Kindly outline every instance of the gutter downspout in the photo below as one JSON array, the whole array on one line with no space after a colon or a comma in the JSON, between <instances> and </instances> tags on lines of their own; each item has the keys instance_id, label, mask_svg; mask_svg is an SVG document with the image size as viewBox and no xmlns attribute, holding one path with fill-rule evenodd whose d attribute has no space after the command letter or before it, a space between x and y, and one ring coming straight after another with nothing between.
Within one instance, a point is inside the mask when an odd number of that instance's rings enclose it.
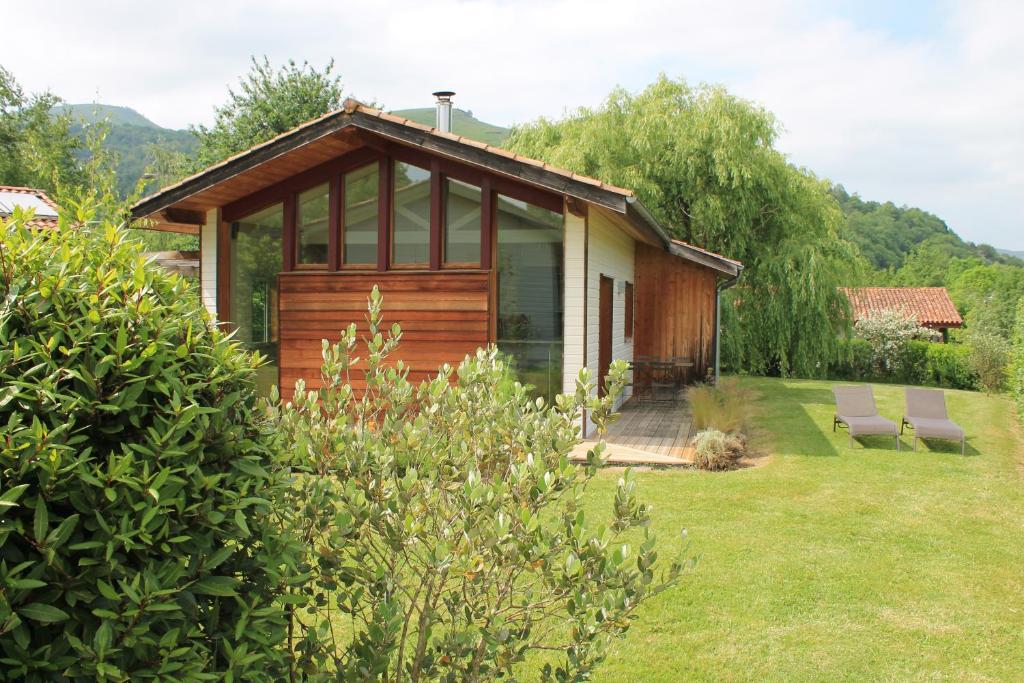
<instances>
[{"instance_id":1,"label":"gutter downspout","mask_svg":"<svg viewBox=\"0 0 1024 683\"><path fill-rule=\"evenodd\" d=\"M721 330L720 303L721 293L726 290L737 284L742 275L743 269L741 267L735 276L729 279L721 281L716 287L716 308L715 331L715 347L714 380L716 385L718 384L720 375L720 342Z\"/></svg>"}]
</instances>

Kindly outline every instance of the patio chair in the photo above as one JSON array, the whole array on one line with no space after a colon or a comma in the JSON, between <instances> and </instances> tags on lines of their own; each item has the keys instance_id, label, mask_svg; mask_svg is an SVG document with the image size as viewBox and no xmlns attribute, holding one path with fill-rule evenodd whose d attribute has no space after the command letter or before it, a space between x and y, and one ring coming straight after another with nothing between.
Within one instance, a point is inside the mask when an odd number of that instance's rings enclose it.
<instances>
[{"instance_id":1,"label":"patio chair","mask_svg":"<svg viewBox=\"0 0 1024 683\"><path fill-rule=\"evenodd\" d=\"M961 454L964 455L966 442L964 430L948 418L944 394L941 390L906 387L905 392L906 407L900 428L901 435L905 426L910 426L914 431L914 450L917 451L917 442L919 438L934 438L961 441Z\"/></svg>"},{"instance_id":2,"label":"patio chair","mask_svg":"<svg viewBox=\"0 0 1024 683\"><path fill-rule=\"evenodd\" d=\"M833 432L839 425L848 428L850 446L852 447L854 438L859 436L874 435L891 435L895 438L897 452L900 450L899 434L895 423L878 415L871 386L834 386L833 391L836 403L836 411L833 424Z\"/></svg>"}]
</instances>

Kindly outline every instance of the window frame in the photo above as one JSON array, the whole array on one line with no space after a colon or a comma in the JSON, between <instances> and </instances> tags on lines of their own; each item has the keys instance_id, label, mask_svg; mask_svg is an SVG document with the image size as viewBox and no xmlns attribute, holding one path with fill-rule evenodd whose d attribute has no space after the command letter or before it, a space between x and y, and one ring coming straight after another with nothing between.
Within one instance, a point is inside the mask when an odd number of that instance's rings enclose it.
<instances>
[{"instance_id":1,"label":"window frame","mask_svg":"<svg viewBox=\"0 0 1024 683\"><path fill-rule=\"evenodd\" d=\"M337 231L337 223L334 208L334 189L332 185L334 179L333 175L324 182L318 182L305 189L294 192L293 204L294 218L294 238L292 242L294 252L292 256L294 270L323 271L331 270L332 255L335 247L333 237ZM322 185L327 185L328 197L327 260L323 262L311 263L302 263L300 259L301 253L300 198L304 193L317 188Z\"/></svg>"},{"instance_id":2,"label":"window frame","mask_svg":"<svg viewBox=\"0 0 1024 683\"><path fill-rule=\"evenodd\" d=\"M624 341L633 341L635 333L635 294L634 283L630 281L625 281L624 290Z\"/></svg>"},{"instance_id":3,"label":"window frame","mask_svg":"<svg viewBox=\"0 0 1024 683\"><path fill-rule=\"evenodd\" d=\"M337 218L339 228L337 238L338 244L337 267L331 270L338 271L354 271L371 272L379 270L381 243L381 214L382 196L387 193L383 186L383 182L387 174L383 168L386 162L386 157L377 157L338 173L336 194L337 200ZM345 176L358 171L372 164L378 164L377 209L377 256L372 262L362 263L345 263Z\"/></svg>"},{"instance_id":4,"label":"window frame","mask_svg":"<svg viewBox=\"0 0 1024 683\"><path fill-rule=\"evenodd\" d=\"M438 192L438 175L433 162L427 165L406 159L396 155L389 158L390 173L388 230L389 234L388 270L416 271L431 270L437 270L435 260L437 223L436 225L436 196ZM397 203L394 199L395 191L395 168L394 164L398 162L413 166L429 173L428 215L427 260L405 263L398 263L395 256L397 213Z\"/></svg>"},{"instance_id":5,"label":"window frame","mask_svg":"<svg viewBox=\"0 0 1024 683\"><path fill-rule=\"evenodd\" d=\"M493 269L496 249L496 202L498 193L564 215L563 198L555 193L463 163L385 141L379 141L352 151L224 205L221 209L221 226L228 231L231 223L277 203L282 203L284 208L282 273L389 272L489 271ZM398 160L430 171L430 235L427 261L407 264L394 263L394 164ZM344 176L373 163L378 163L377 259L374 263L346 264L344 257ZM480 258L473 262L445 262L444 248L446 224L446 182L449 178L480 188ZM324 183L328 184L329 200L328 255L326 264L299 264L298 198L300 194Z\"/></svg>"}]
</instances>

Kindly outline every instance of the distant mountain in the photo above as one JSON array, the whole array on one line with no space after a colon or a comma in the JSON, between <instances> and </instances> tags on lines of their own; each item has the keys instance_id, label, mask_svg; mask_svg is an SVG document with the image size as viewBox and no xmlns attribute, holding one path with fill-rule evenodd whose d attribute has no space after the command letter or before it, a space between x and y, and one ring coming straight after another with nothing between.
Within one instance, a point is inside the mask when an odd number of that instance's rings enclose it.
<instances>
[{"instance_id":1,"label":"distant mountain","mask_svg":"<svg viewBox=\"0 0 1024 683\"><path fill-rule=\"evenodd\" d=\"M454 133L460 135L496 146L501 146L509 136L510 129L480 121L473 116L471 111L454 109L452 117L452 128ZM436 122L436 111L434 107L396 110L390 113L406 118L425 125L434 126Z\"/></svg>"},{"instance_id":2,"label":"distant mountain","mask_svg":"<svg viewBox=\"0 0 1024 683\"><path fill-rule=\"evenodd\" d=\"M53 107L54 112L66 113L85 124L94 123L108 119L112 125L124 124L159 130L165 130L138 112L128 107L93 103L85 104L63 104Z\"/></svg>"},{"instance_id":3,"label":"distant mountain","mask_svg":"<svg viewBox=\"0 0 1024 683\"><path fill-rule=\"evenodd\" d=\"M908 255L922 242L939 240L961 257L976 257L985 261L1021 265L1014 257L1020 254L999 250L988 245L966 242L958 235L938 216L918 208L896 205L892 202L865 201L855 194L849 194L840 184L833 188L833 194L847 219L843 231L843 237L857 245L864 256L876 269L897 269L902 266Z\"/></svg>"},{"instance_id":4,"label":"distant mountain","mask_svg":"<svg viewBox=\"0 0 1024 683\"><path fill-rule=\"evenodd\" d=\"M1020 259L1024 259L1024 251L1017 251L1005 249L998 249L997 247L997 251L1005 255Z\"/></svg>"},{"instance_id":5,"label":"distant mountain","mask_svg":"<svg viewBox=\"0 0 1024 683\"><path fill-rule=\"evenodd\" d=\"M111 124L106 140L107 147L117 153L119 160L117 169L118 187L122 194L128 194L152 161L152 149L157 146L193 155L199 143L192 131L163 128L131 108L104 104L70 104L54 107L54 113L69 112L76 121L71 128L72 133L81 135L86 125L106 120Z\"/></svg>"}]
</instances>

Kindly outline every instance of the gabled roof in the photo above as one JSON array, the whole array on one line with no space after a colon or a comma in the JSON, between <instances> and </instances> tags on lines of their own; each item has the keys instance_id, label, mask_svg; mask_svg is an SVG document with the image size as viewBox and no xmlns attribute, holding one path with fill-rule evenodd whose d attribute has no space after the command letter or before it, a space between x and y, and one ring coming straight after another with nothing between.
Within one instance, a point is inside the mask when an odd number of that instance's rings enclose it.
<instances>
[{"instance_id":1,"label":"gabled roof","mask_svg":"<svg viewBox=\"0 0 1024 683\"><path fill-rule=\"evenodd\" d=\"M850 300L855 320L860 320L886 310L895 310L915 317L919 325L926 327L960 327L964 322L944 287L864 287L862 288L840 288Z\"/></svg>"},{"instance_id":2,"label":"gabled roof","mask_svg":"<svg viewBox=\"0 0 1024 683\"><path fill-rule=\"evenodd\" d=\"M425 149L451 159L489 170L538 187L600 205L625 214L627 200L636 200L631 191L484 143L434 128L366 106L347 98L343 108L301 125L143 198L132 207L132 214L138 218L152 216L200 194L212 186L251 170L272 159L278 158L316 141L331 137L347 128L362 129L396 141Z\"/></svg>"},{"instance_id":3,"label":"gabled roof","mask_svg":"<svg viewBox=\"0 0 1024 683\"><path fill-rule=\"evenodd\" d=\"M197 234L205 210L230 203L252 192L253 183L269 185L367 144L365 131L385 139L425 150L434 154L561 195L581 200L626 216L640 231L675 255L711 268L724 275L735 277L743 268L738 262L672 239L643 206L632 191L491 145L432 127L364 105L352 99L346 99L342 108L301 125L143 198L131 208L134 218L159 217L170 229ZM270 160L281 166L275 171L268 170Z\"/></svg>"},{"instance_id":4,"label":"gabled roof","mask_svg":"<svg viewBox=\"0 0 1024 683\"><path fill-rule=\"evenodd\" d=\"M32 209L36 212L32 220L27 222L26 226L32 228L56 228L58 223L58 207L42 190L25 187L0 185L0 216L5 218L10 216L14 207L18 206L27 209Z\"/></svg>"}]
</instances>

